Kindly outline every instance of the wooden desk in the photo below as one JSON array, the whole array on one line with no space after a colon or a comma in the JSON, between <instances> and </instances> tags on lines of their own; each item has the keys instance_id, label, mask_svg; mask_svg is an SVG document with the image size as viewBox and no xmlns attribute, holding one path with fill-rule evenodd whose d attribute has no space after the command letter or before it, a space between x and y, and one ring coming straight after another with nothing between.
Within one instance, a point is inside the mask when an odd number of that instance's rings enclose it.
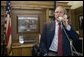
<instances>
[{"instance_id":1,"label":"wooden desk","mask_svg":"<svg viewBox=\"0 0 84 57\"><path fill-rule=\"evenodd\" d=\"M32 48L34 44L23 44L21 45L13 45L12 48L12 56L32 56Z\"/></svg>"}]
</instances>

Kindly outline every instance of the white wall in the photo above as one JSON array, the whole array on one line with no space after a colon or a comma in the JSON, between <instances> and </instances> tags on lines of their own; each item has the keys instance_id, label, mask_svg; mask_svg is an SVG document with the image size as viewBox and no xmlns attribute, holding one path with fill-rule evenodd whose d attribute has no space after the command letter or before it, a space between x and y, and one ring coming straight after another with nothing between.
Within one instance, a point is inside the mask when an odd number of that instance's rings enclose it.
<instances>
[{"instance_id":1,"label":"white wall","mask_svg":"<svg viewBox=\"0 0 84 57\"><path fill-rule=\"evenodd\" d=\"M83 1L55 1L58 2L69 2L68 5L72 5L71 9L75 9L81 6L83 6Z\"/></svg>"}]
</instances>

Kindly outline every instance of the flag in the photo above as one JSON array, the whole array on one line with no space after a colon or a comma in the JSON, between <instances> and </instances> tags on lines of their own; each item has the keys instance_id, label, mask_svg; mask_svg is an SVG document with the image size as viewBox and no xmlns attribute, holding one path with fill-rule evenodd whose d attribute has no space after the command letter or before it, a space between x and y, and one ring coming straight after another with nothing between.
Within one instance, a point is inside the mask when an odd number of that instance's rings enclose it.
<instances>
[{"instance_id":1,"label":"flag","mask_svg":"<svg viewBox=\"0 0 84 57\"><path fill-rule=\"evenodd\" d=\"M10 1L6 1L6 12L5 25L5 30L6 28L5 33L5 37L6 43L7 53L9 51L11 47L12 40L11 36L13 35L11 35L12 31L11 28L12 30L11 24L10 11Z\"/></svg>"}]
</instances>

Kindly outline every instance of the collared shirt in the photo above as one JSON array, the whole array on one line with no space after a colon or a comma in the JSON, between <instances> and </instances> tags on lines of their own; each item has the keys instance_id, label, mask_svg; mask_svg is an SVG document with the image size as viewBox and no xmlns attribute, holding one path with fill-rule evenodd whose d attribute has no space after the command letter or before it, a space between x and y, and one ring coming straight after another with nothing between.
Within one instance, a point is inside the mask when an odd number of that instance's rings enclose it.
<instances>
[{"instance_id":1,"label":"collared shirt","mask_svg":"<svg viewBox=\"0 0 84 57\"><path fill-rule=\"evenodd\" d=\"M55 19L55 32L53 40L49 49L49 50L54 51L56 52L58 48L58 30L59 26L57 21ZM69 31L70 31L71 27L70 25L67 25L66 29Z\"/></svg>"}]
</instances>

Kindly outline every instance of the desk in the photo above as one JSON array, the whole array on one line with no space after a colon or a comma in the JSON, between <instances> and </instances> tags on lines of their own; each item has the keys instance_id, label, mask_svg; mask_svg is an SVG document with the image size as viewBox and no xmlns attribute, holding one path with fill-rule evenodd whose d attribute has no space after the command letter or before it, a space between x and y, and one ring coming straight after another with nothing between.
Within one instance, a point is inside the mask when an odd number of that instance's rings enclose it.
<instances>
[{"instance_id":1,"label":"desk","mask_svg":"<svg viewBox=\"0 0 84 57\"><path fill-rule=\"evenodd\" d=\"M13 45L12 48L12 56L32 56L32 48L34 44L23 44L21 45Z\"/></svg>"}]
</instances>

